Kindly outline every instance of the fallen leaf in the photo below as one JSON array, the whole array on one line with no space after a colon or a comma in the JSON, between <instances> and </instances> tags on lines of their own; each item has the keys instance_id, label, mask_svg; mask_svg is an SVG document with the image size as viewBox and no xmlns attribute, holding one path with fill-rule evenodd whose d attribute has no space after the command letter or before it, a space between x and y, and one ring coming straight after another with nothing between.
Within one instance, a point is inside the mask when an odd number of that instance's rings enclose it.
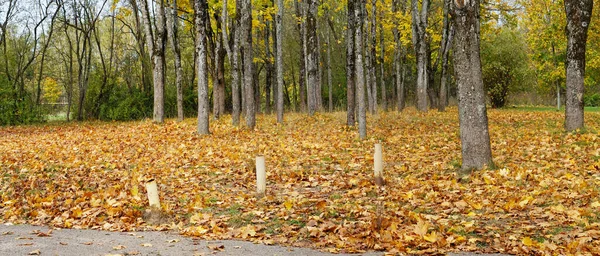
<instances>
[{"instance_id":1,"label":"fallen leaf","mask_svg":"<svg viewBox=\"0 0 600 256\"><path fill-rule=\"evenodd\" d=\"M121 250L126 248L126 246L122 245L116 245L118 246L114 246L113 249L116 250Z\"/></svg>"},{"instance_id":2,"label":"fallen leaf","mask_svg":"<svg viewBox=\"0 0 600 256\"><path fill-rule=\"evenodd\" d=\"M42 252L38 249L33 251L32 251L27 254L29 255L40 255L41 253Z\"/></svg>"},{"instance_id":3,"label":"fallen leaf","mask_svg":"<svg viewBox=\"0 0 600 256\"><path fill-rule=\"evenodd\" d=\"M143 247L152 247L152 244L148 243L144 243L140 245Z\"/></svg>"}]
</instances>

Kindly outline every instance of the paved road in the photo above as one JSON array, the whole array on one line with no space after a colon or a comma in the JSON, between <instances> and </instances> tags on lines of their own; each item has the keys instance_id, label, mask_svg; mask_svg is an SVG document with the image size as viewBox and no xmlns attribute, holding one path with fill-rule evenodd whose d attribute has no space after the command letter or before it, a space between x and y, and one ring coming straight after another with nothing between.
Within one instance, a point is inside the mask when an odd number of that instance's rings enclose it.
<instances>
[{"instance_id":1,"label":"paved road","mask_svg":"<svg viewBox=\"0 0 600 256\"><path fill-rule=\"evenodd\" d=\"M113 255L173 255L178 256L195 255L262 255L291 255L295 256L306 255L324 256L333 254L326 253L304 248L263 245L240 241L209 241L194 239L176 234L165 232L113 232L93 230L80 230L68 229L54 230L47 236L49 228L41 226L21 225L10 225L0 224L0 255L67 255L87 255L91 256L96 255L104 256ZM376 256L383 255L383 253L371 252L363 255ZM465 254L450 254L448 255L466 256L475 254L463 253Z\"/></svg>"}]
</instances>

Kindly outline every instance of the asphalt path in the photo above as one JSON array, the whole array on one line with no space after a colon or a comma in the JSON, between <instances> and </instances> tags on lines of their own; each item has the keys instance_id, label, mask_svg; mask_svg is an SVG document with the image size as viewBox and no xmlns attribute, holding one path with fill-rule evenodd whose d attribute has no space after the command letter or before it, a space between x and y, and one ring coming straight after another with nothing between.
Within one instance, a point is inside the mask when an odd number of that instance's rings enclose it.
<instances>
[{"instance_id":1,"label":"asphalt path","mask_svg":"<svg viewBox=\"0 0 600 256\"><path fill-rule=\"evenodd\" d=\"M182 256L191 255L195 256L206 255L242 255L246 256L257 255L290 255L294 256L307 255L321 256L330 255L346 255L344 254L332 254L305 248L289 247L274 245L255 244L251 242L229 240L209 241L182 236L176 233L155 231L147 232L113 232L98 230L59 229L53 230L48 227L41 226L0 224L0 255L14 256L23 255L59 255L63 256L98 255L102 256L117 255L165 255ZM378 256L385 254L381 252L368 252L360 255ZM464 256L477 255L470 253L456 253L448 255ZM486 254L490 256L495 254Z\"/></svg>"}]
</instances>

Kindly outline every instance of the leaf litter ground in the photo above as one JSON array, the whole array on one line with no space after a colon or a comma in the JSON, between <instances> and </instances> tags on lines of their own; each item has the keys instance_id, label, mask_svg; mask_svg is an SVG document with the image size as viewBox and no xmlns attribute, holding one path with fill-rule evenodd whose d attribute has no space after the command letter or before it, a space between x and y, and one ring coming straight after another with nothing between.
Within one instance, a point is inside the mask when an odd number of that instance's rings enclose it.
<instances>
[{"instance_id":1,"label":"leaf litter ground","mask_svg":"<svg viewBox=\"0 0 600 256\"><path fill-rule=\"evenodd\" d=\"M600 117L598 113L586 114L587 130L576 133L563 133L564 114L557 112L526 112L510 110L489 110L491 143L496 167L468 175L460 174L460 146L456 108L442 114L434 111L423 113L410 109L402 113L382 113L368 118L369 140L358 141L356 129L345 126L345 113L321 114L311 117L301 114L287 114L285 126L277 125L274 116L258 116L258 129L253 131L232 127L228 117L211 123L211 136L195 135L195 119L154 125L151 121L131 122L93 122L0 128L1 222L44 224L62 228L87 228L124 231L150 229L179 231L183 234L208 239L241 239L261 243L310 247L333 252L361 252L369 250L381 250L393 253L441 253L453 251L470 251L524 254L600 254L600 140L597 134ZM155 178L159 185L163 214L155 218L146 217L145 181ZM254 157L265 155L267 167L267 195L259 198L255 194ZM373 147L379 140L383 144L386 186L380 187L373 180Z\"/></svg>"}]
</instances>

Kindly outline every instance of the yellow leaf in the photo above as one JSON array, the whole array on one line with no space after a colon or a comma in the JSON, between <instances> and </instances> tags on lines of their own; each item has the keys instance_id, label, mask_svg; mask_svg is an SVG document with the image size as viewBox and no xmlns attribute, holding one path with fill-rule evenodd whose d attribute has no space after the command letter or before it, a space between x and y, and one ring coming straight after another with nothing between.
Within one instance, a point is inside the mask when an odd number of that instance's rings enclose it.
<instances>
[{"instance_id":1,"label":"yellow leaf","mask_svg":"<svg viewBox=\"0 0 600 256\"><path fill-rule=\"evenodd\" d=\"M293 206L293 203L292 202L288 200L289 201L285 201L284 204L284 205L287 210L291 210Z\"/></svg>"},{"instance_id":2,"label":"yellow leaf","mask_svg":"<svg viewBox=\"0 0 600 256\"><path fill-rule=\"evenodd\" d=\"M415 225L414 230L414 231L417 235L424 236L426 235L428 230L429 226L426 222L422 221L420 221Z\"/></svg>"},{"instance_id":3,"label":"yellow leaf","mask_svg":"<svg viewBox=\"0 0 600 256\"><path fill-rule=\"evenodd\" d=\"M522 243L527 246L532 246L536 243L529 237L523 237L522 239Z\"/></svg>"},{"instance_id":4,"label":"yellow leaf","mask_svg":"<svg viewBox=\"0 0 600 256\"><path fill-rule=\"evenodd\" d=\"M594 202L591 204L591 207L596 208L600 207L600 202L598 201Z\"/></svg>"},{"instance_id":5,"label":"yellow leaf","mask_svg":"<svg viewBox=\"0 0 600 256\"><path fill-rule=\"evenodd\" d=\"M425 240L432 243L436 242L438 239L438 237L435 231L433 231L428 234L423 236L424 240Z\"/></svg>"}]
</instances>

